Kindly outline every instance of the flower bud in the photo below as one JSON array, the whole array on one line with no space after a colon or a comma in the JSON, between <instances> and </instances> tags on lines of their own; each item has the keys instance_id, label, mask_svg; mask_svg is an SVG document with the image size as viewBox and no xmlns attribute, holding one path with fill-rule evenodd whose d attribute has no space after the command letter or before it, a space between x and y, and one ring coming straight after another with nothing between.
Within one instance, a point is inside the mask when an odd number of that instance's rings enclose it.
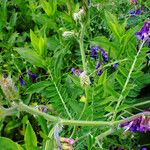
<instances>
[{"instance_id":1,"label":"flower bud","mask_svg":"<svg viewBox=\"0 0 150 150\"><path fill-rule=\"evenodd\" d=\"M80 82L81 86L84 86L82 87L90 85L91 82L90 81L89 76L87 76L85 71L81 73L79 77L80 77Z\"/></svg>"},{"instance_id":2,"label":"flower bud","mask_svg":"<svg viewBox=\"0 0 150 150\"><path fill-rule=\"evenodd\" d=\"M9 77L5 77L1 76L0 79L0 85L2 90L4 94L8 100L14 100L19 98L19 94L16 87L15 86L11 78Z\"/></svg>"},{"instance_id":3,"label":"flower bud","mask_svg":"<svg viewBox=\"0 0 150 150\"><path fill-rule=\"evenodd\" d=\"M73 31L67 31L63 32L62 36L65 38L69 38L75 35L75 32Z\"/></svg>"},{"instance_id":4,"label":"flower bud","mask_svg":"<svg viewBox=\"0 0 150 150\"><path fill-rule=\"evenodd\" d=\"M84 8L83 8L79 10L79 12L73 14L73 17L75 21L81 20L82 15L83 17L84 12Z\"/></svg>"}]
</instances>

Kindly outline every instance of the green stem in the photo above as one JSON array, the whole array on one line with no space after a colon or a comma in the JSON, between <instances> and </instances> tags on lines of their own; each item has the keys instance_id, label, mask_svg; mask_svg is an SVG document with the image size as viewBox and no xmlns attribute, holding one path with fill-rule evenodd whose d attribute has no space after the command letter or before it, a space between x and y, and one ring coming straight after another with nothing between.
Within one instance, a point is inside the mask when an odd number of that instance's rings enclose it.
<instances>
[{"instance_id":1,"label":"green stem","mask_svg":"<svg viewBox=\"0 0 150 150\"><path fill-rule=\"evenodd\" d=\"M114 130L115 129L111 128L110 129L101 134L96 137L95 138L95 144L100 140L106 137L114 132Z\"/></svg>"},{"instance_id":2,"label":"green stem","mask_svg":"<svg viewBox=\"0 0 150 150\"><path fill-rule=\"evenodd\" d=\"M55 82L50 69L48 69L48 72L54 85L57 92L63 105L66 112L70 119L72 119L72 117L66 105L60 92Z\"/></svg>"},{"instance_id":3,"label":"green stem","mask_svg":"<svg viewBox=\"0 0 150 150\"><path fill-rule=\"evenodd\" d=\"M86 71L86 58L84 50L84 46L83 42L85 29L85 25L83 24L81 24L81 30L79 42L80 49L82 62L83 66L83 70Z\"/></svg>"},{"instance_id":4,"label":"green stem","mask_svg":"<svg viewBox=\"0 0 150 150\"><path fill-rule=\"evenodd\" d=\"M128 75L125 83L121 92L120 96L117 101L117 105L116 105L114 114L113 115L112 119L115 120L116 116L118 112L118 108L120 105L124 97L123 95L126 89L131 77L131 75L134 69L136 63L139 55L143 46L145 42L145 40L141 45L135 57L131 67Z\"/></svg>"},{"instance_id":5,"label":"green stem","mask_svg":"<svg viewBox=\"0 0 150 150\"><path fill-rule=\"evenodd\" d=\"M31 114L31 115L40 116L41 116L46 119L46 120L51 122L60 124L65 125L82 126L108 126L113 127L123 123L129 122L135 119L136 118L144 115L145 116L150 116L150 112L146 112L140 113L124 119L123 120L113 121L92 121L76 120L68 120L57 117L41 112L40 111L36 109L26 105L21 102L21 104L20 102L17 106L17 103L14 107L7 109L5 109L4 113L2 113L0 114L0 118L2 118L6 116L10 116L15 115L22 111L24 111Z\"/></svg>"}]
</instances>

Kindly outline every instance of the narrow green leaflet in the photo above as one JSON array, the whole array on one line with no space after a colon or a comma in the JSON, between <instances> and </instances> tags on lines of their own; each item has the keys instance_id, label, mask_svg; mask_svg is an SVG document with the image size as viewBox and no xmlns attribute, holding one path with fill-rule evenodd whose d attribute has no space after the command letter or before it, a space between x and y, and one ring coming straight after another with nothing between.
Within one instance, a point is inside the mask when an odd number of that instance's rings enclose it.
<instances>
[{"instance_id":1,"label":"narrow green leaflet","mask_svg":"<svg viewBox=\"0 0 150 150\"><path fill-rule=\"evenodd\" d=\"M49 81L40 81L42 82L38 82L34 84L33 84L27 89L26 93L29 94L38 93L44 89L45 88L51 85L51 82Z\"/></svg>"},{"instance_id":2,"label":"narrow green leaflet","mask_svg":"<svg viewBox=\"0 0 150 150\"><path fill-rule=\"evenodd\" d=\"M15 49L21 56L22 57L27 61L31 63L31 64L45 69L46 67L46 63L44 59L33 50L32 49L20 48L15 48Z\"/></svg>"},{"instance_id":3,"label":"narrow green leaflet","mask_svg":"<svg viewBox=\"0 0 150 150\"><path fill-rule=\"evenodd\" d=\"M29 150L33 150L37 149L37 140L36 135L30 123L28 122L25 132L24 141L25 139L26 149Z\"/></svg>"}]
</instances>

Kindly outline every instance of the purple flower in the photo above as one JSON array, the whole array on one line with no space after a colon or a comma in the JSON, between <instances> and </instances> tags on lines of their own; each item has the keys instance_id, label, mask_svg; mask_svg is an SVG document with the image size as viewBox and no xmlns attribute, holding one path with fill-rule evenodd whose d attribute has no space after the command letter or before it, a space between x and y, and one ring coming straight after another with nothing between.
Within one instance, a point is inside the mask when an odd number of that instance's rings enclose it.
<instances>
[{"instance_id":1,"label":"purple flower","mask_svg":"<svg viewBox=\"0 0 150 150\"><path fill-rule=\"evenodd\" d=\"M98 69L100 67L100 63L99 59L96 63L95 69Z\"/></svg>"},{"instance_id":2,"label":"purple flower","mask_svg":"<svg viewBox=\"0 0 150 150\"><path fill-rule=\"evenodd\" d=\"M136 5L138 4L137 0L130 0L130 3Z\"/></svg>"},{"instance_id":3,"label":"purple flower","mask_svg":"<svg viewBox=\"0 0 150 150\"><path fill-rule=\"evenodd\" d=\"M98 54L97 49L98 51L97 47L92 46L91 49L91 56L96 59L98 58Z\"/></svg>"},{"instance_id":4,"label":"purple flower","mask_svg":"<svg viewBox=\"0 0 150 150\"><path fill-rule=\"evenodd\" d=\"M116 69L117 68L119 64L117 63L116 63L112 65L112 68Z\"/></svg>"},{"instance_id":5,"label":"purple flower","mask_svg":"<svg viewBox=\"0 0 150 150\"><path fill-rule=\"evenodd\" d=\"M71 68L72 75L73 74L77 76L81 76L79 75L83 72L79 69Z\"/></svg>"},{"instance_id":6,"label":"purple flower","mask_svg":"<svg viewBox=\"0 0 150 150\"><path fill-rule=\"evenodd\" d=\"M137 132L135 131L141 132L145 132L150 131L150 118L145 116L141 116L139 117L138 117L131 121L120 125L120 127L124 128L126 130L124 131L130 130L132 132Z\"/></svg>"},{"instance_id":7,"label":"purple flower","mask_svg":"<svg viewBox=\"0 0 150 150\"><path fill-rule=\"evenodd\" d=\"M139 15L140 15L141 12L140 9L136 9L138 10L130 10L130 13L132 17Z\"/></svg>"},{"instance_id":8,"label":"purple flower","mask_svg":"<svg viewBox=\"0 0 150 150\"><path fill-rule=\"evenodd\" d=\"M98 76L102 75L103 71L102 69L98 71L97 74Z\"/></svg>"},{"instance_id":9,"label":"purple flower","mask_svg":"<svg viewBox=\"0 0 150 150\"><path fill-rule=\"evenodd\" d=\"M32 81L35 81L37 77L37 75L32 73L29 69L28 71L28 74Z\"/></svg>"},{"instance_id":10,"label":"purple flower","mask_svg":"<svg viewBox=\"0 0 150 150\"><path fill-rule=\"evenodd\" d=\"M37 109L42 112L45 113L47 112L49 108L47 106L43 105L38 105L34 108Z\"/></svg>"},{"instance_id":11,"label":"purple flower","mask_svg":"<svg viewBox=\"0 0 150 150\"><path fill-rule=\"evenodd\" d=\"M146 21L148 22L144 22L144 25L139 32L136 33L136 35L138 39L144 41L142 42L147 41L148 41L148 47L150 47L150 21Z\"/></svg>"},{"instance_id":12,"label":"purple flower","mask_svg":"<svg viewBox=\"0 0 150 150\"><path fill-rule=\"evenodd\" d=\"M104 63L108 62L108 56L107 52L98 46L94 46L96 47L92 46L91 49L91 56L96 59L98 58L98 52L102 52L101 53L103 59L103 63Z\"/></svg>"},{"instance_id":13,"label":"purple flower","mask_svg":"<svg viewBox=\"0 0 150 150\"><path fill-rule=\"evenodd\" d=\"M142 13L144 13L145 9L144 5L143 7L142 5L141 8Z\"/></svg>"},{"instance_id":14,"label":"purple flower","mask_svg":"<svg viewBox=\"0 0 150 150\"><path fill-rule=\"evenodd\" d=\"M24 80L23 81L22 77L19 77L19 81L21 86L22 86L26 84Z\"/></svg>"},{"instance_id":15,"label":"purple flower","mask_svg":"<svg viewBox=\"0 0 150 150\"><path fill-rule=\"evenodd\" d=\"M149 150L145 147L143 147L139 150Z\"/></svg>"}]
</instances>

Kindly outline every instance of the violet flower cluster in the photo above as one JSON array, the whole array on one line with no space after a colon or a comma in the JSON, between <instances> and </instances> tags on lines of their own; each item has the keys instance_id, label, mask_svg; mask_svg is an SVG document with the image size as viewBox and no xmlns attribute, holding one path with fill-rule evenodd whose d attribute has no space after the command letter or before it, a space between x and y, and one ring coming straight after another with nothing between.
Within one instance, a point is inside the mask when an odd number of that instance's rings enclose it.
<instances>
[{"instance_id":1,"label":"violet flower cluster","mask_svg":"<svg viewBox=\"0 0 150 150\"><path fill-rule=\"evenodd\" d=\"M138 9L134 10L130 10L130 15L133 17L140 15L142 13L144 13L145 9L145 8L146 7L142 6Z\"/></svg>"},{"instance_id":2,"label":"violet flower cluster","mask_svg":"<svg viewBox=\"0 0 150 150\"><path fill-rule=\"evenodd\" d=\"M80 69L71 68L72 75L73 74L77 76L80 76L82 72Z\"/></svg>"},{"instance_id":3,"label":"violet flower cluster","mask_svg":"<svg viewBox=\"0 0 150 150\"><path fill-rule=\"evenodd\" d=\"M98 59L98 53L101 53L102 59L102 64L104 64L108 62L108 53L103 49L98 46L92 46L91 49L91 56L95 59L97 60L95 68L97 71L97 75L101 75L103 72L103 70L98 68L100 68L100 61L96 59Z\"/></svg>"},{"instance_id":4,"label":"violet flower cluster","mask_svg":"<svg viewBox=\"0 0 150 150\"><path fill-rule=\"evenodd\" d=\"M146 116L143 115L143 116L138 117L131 121L126 123L121 124L120 127L124 128L126 130L124 131L130 130L132 132L137 132L135 131L141 132L145 132L150 131L150 117Z\"/></svg>"},{"instance_id":5,"label":"violet flower cluster","mask_svg":"<svg viewBox=\"0 0 150 150\"><path fill-rule=\"evenodd\" d=\"M37 76L38 75L34 74L29 70L28 71L28 75L31 81L32 80L34 82L36 80ZM27 83L24 81L22 76L19 77L19 82L21 86L25 85Z\"/></svg>"},{"instance_id":6,"label":"violet flower cluster","mask_svg":"<svg viewBox=\"0 0 150 150\"><path fill-rule=\"evenodd\" d=\"M144 25L139 32L136 33L137 38L143 42L149 41L148 42L148 47L150 47L150 21L146 21L145 23L144 21Z\"/></svg>"}]
</instances>

